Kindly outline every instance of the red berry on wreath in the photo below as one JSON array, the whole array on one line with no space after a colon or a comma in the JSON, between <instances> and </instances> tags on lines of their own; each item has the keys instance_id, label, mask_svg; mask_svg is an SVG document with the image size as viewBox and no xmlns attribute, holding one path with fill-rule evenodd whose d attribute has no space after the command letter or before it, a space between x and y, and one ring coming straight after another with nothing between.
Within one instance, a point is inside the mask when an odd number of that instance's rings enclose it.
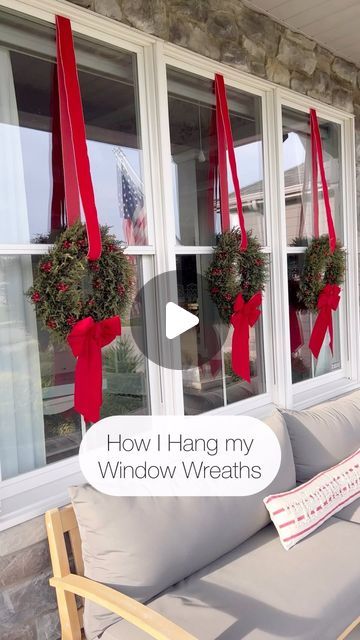
<instances>
[{"instance_id":1,"label":"red berry on wreath","mask_svg":"<svg viewBox=\"0 0 360 640\"><path fill-rule=\"evenodd\" d=\"M39 292L37 291L35 291L31 296L31 300L35 303L39 302L41 300L41 296Z\"/></svg>"},{"instance_id":2,"label":"red berry on wreath","mask_svg":"<svg viewBox=\"0 0 360 640\"><path fill-rule=\"evenodd\" d=\"M117 250L117 248L115 244L108 244L106 248L108 252L116 252Z\"/></svg>"},{"instance_id":3,"label":"red berry on wreath","mask_svg":"<svg viewBox=\"0 0 360 640\"><path fill-rule=\"evenodd\" d=\"M118 294L120 295L120 296L124 294L125 290L125 287L121 284L120 283L117 287Z\"/></svg>"},{"instance_id":4,"label":"red berry on wreath","mask_svg":"<svg viewBox=\"0 0 360 640\"><path fill-rule=\"evenodd\" d=\"M40 269L48 274L52 269L53 264L51 260L44 262L40 265Z\"/></svg>"},{"instance_id":5,"label":"red berry on wreath","mask_svg":"<svg viewBox=\"0 0 360 640\"><path fill-rule=\"evenodd\" d=\"M69 316L66 320L67 325L72 326L76 323L76 318L73 316Z\"/></svg>"},{"instance_id":6,"label":"red berry on wreath","mask_svg":"<svg viewBox=\"0 0 360 640\"><path fill-rule=\"evenodd\" d=\"M83 248L87 246L87 243L85 239L81 239L77 241L77 246L81 248Z\"/></svg>"},{"instance_id":7,"label":"red berry on wreath","mask_svg":"<svg viewBox=\"0 0 360 640\"><path fill-rule=\"evenodd\" d=\"M224 296L227 301L231 301L232 299L232 297L230 293L226 293Z\"/></svg>"},{"instance_id":8,"label":"red berry on wreath","mask_svg":"<svg viewBox=\"0 0 360 640\"><path fill-rule=\"evenodd\" d=\"M101 285L101 280L97 278L98 279L93 280L93 288L96 289L100 289Z\"/></svg>"},{"instance_id":9,"label":"red berry on wreath","mask_svg":"<svg viewBox=\"0 0 360 640\"><path fill-rule=\"evenodd\" d=\"M49 319L51 320L48 320L46 324L48 328L52 329L56 329L57 327L57 322L55 320Z\"/></svg>"},{"instance_id":10,"label":"red berry on wreath","mask_svg":"<svg viewBox=\"0 0 360 640\"><path fill-rule=\"evenodd\" d=\"M62 282L61 282L57 284L56 287L60 292L64 292L68 290L69 289L69 285Z\"/></svg>"},{"instance_id":11,"label":"red berry on wreath","mask_svg":"<svg viewBox=\"0 0 360 640\"><path fill-rule=\"evenodd\" d=\"M214 294L218 293L219 292L219 288L218 287L214 287L211 289L211 293Z\"/></svg>"},{"instance_id":12,"label":"red berry on wreath","mask_svg":"<svg viewBox=\"0 0 360 640\"><path fill-rule=\"evenodd\" d=\"M62 245L64 249L68 249L72 247L72 242L68 240L64 240L63 245Z\"/></svg>"},{"instance_id":13,"label":"red berry on wreath","mask_svg":"<svg viewBox=\"0 0 360 640\"><path fill-rule=\"evenodd\" d=\"M89 262L89 267L92 271L97 272L99 271L100 267L98 263L96 262Z\"/></svg>"}]
</instances>

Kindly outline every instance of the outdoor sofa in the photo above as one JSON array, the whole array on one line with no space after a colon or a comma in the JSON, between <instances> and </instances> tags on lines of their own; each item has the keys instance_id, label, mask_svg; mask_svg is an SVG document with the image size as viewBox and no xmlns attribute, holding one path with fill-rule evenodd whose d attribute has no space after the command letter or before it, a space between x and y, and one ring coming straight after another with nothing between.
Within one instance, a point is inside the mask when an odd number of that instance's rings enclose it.
<instances>
[{"instance_id":1,"label":"outdoor sofa","mask_svg":"<svg viewBox=\"0 0 360 640\"><path fill-rule=\"evenodd\" d=\"M288 551L284 550L263 502L264 496L289 490L342 460L360 447L360 390L347 396L302 412L276 411L267 421L278 437L282 452L282 461L278 476L264 492L249 497L187 498L118 498L101 494L88 485L70 488L72 505L47 512L46 517L54 577L49 581L56 590L62 629L62 640L80 640L84 621L86 640L145 640L150 637L160 640L269 640L282 638L298 640L334 640L348 637L360 621L360 498L349 505ZM74 593L86 599L84 611ZM69 534L70 546L65 543Z\"/></svg>"}]
</instances>

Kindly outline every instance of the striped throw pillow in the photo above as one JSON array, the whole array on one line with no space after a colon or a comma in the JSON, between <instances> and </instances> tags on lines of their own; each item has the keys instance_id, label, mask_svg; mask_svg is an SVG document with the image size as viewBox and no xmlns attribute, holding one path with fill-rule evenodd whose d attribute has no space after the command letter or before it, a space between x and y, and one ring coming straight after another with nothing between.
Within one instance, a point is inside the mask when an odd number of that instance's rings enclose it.
<instances>
[{"instance_id":1,"label":"striped throw pillow","mask_svg":"<svg viewBox=\"0 0 360 640\"><path fill-rule=\"evenodd\" d=\"M264 503L276 528L283 546L287 550L315 530L334 514L360 497L360 448L358 450L333 467L318 474L314 478L287 492L271 495L264 499Z\"/></svg>"}]
</instances>

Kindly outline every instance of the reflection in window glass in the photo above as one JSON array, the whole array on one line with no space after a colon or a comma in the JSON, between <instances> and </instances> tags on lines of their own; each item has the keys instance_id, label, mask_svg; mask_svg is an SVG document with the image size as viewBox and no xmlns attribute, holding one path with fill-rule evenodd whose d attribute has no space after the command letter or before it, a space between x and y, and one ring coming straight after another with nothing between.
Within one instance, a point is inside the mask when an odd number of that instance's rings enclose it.
<instances>
[{"instance_id":1,"label":"reflection in window glass","mask_svg":"<svg viewBox=\"0 0 360 640\"><path fill-rule=\"evenodd\" d=\"M39 258L28 256L9 256L0 256L0 478L6 479L76 454L81 440L81 422L79 414L74 410L74 382L75 360L67 344L55 342L46 330L37 321L33 307L23 294L33 284L33 271ZM104 380L103 384L104 400L101 416L149 412L147 371L144 359L131 337L128 318L122 318L122 336L103 351ZM140 303L138 307L139 326L143 326L143 309Z\"/></svg>"},{"instance_id":2,"label":"reflection in window glass","mask_svg":"<svg viewBox=\"0 0 360 640\"><path fill-rule=\"evenodd\" d=\"M287 245L306 245L306 241L313 236L313 218L311 180L311 159L309 115L289 108L283 108L283 153L286 217ZM338 237L342 237L342 217L340 157L340 125L319 119L320 131L322 142L325 169L334 221ZM319 175L318 195L319 201L319 234L328 233L321 184Z\"/></svg>"},{"instance_id":3,"label":"reflection in window glass","mask_svg":"<svg viewBox=\"0 0 360 640\"><path fill-rule=\"evenodd\" d=\"M139 293L132 308L133 320L137 327L137 335L138 345L133 339L130 324L130 308L126 315L121 318L122 329L121 334L109 347L103 349L103 404L101 410L101 418L113 415L150 414L147 367L144 353L146 353L145 316L144 302ZM141 277L141 258L131 258L134 262L137 274L136 291L140 292L143 285ZM138 344L142 346L141 351Z\"/></svg>"},{"instance_id":4,"label":"reflection in window glass","mask_svg":"<svg viewBox=\"0 0 360 640\"><path fill-rule=\"evenodd\" d=\"M288 261L289 318L291 354L292 378L292 382L294 383L316 377L337 369L341 368L340 347L339 314L339 309L333 315L334 341L334 355L332 356L329 346L329 335L327 333L321 350L318 359L314 359L308 346L310 337L316 316L305 309L298 300L298 295L299 281L304 259L304 254L288 254Z\"/></svg>"},{"instance_id":5,"label":"reflection in window glass","mask_svg":"<svg viewBox=\"0 0 360 640\"><path fill-rule=\"evenodd\" d=\"M74 379L75 361L67 345L52 344L48 333L37 325L35 314L30 304L25 298L24 293L32 284L35 259L30 256L2 256L0 260L0 454L1 478L5 479L45 465L50 462L76 454L81 440L81 427L80 418L73 408Z\"/></svg>"},{"instance_id":6,"label":"reflection in window glass","mask_svg":"<svg viewBox=\"0 0 360 640\"><path fill-rule=\"evenodd\" d=\"M184 333L181 337L181 354L183 366L183 385L185 414L190 415L201 413L265 392L265 385L262 323L260 319L251 331L250 338L250 360L251 380L250 384L237 377L233 372L231 366L231 343L232 333L218 318L217 311L206 291L202 290L203 280L198 278L198 274L204 274L210 263L211 256L186 255L177 257L178 304L199 317L199 324L191 330ZM205 356L210 348L213 353L214 340L219 346L219 350L209 362ZM227 337L222 350L220 336Z\"/></svg>"},{"instance_id":7,"label":"reflection in window glass","mask_svg":"<svg viewBox=\"0 0 360 640\"><path fill-rule=\"evenodd\" d=\"M209 188L209 146L211 121L215 103L212 81L188 74L168 67L167 76L173 184L173 193L176 218L176 243L183 245L214 245L216 233L220 232L220 215L209 214L208 196ZM261 124L261 98L236 90L227 88L227 94L238 172L242 193L246 227L253 230L262 243L265 244L264 223L263 160ZM231 226L238 226L238 221L235 197L231 174L228 166L228 174Z\"/></svg>"},{"instance_id":8,"label":"reflection in window glass","mask_svg":"<svg viewBox=\"0 0 360 640\"><path fill-rule=\"evenodd\" d=\"M314 226L311 180L312 179L311 158L310 123L308 114L283 107L283 153L287 242L288 246L304 247L302 253L288 254L289 317L292 376L293 383L323 375L341 367L339 325L339 312L333 313L334 329L334 356L330 351L328 333L326 336L318 360L314 359L308 347L310 337L316 316L303 308L299 302L297 294L303 265L305 248L313 236ZM342 211L341 188L340 126L331 122L319 119L325 169L334 221L338 237L342 237ZM322 189L319 173L318 193L319 205L319 234L328 233Z\"/></svg>"},{"instance_id":9,"label":"reflection in window glass","mask_svg":"<svg viewBox=\"0 0 360 640\"><path fill-rule=\"evenodd\" d=\"M39 241L48 242L50 232L52 241L61 228L60 216L52 205L53 177L56 184L61 182L61 166L57 155L52 172L53 141L52 136L54 107L55 41L54 29L6 15L0 25L0 69L2 81L2 98L0 106L0 185L2 196L0 207L0 243L26 243ZM119 238L130 244L147 244L147 228L142 177L142 155L137 103L136 56L77 36L75 44L92 176L100 222L112 227Z\"/></svg>"}]
</instances>

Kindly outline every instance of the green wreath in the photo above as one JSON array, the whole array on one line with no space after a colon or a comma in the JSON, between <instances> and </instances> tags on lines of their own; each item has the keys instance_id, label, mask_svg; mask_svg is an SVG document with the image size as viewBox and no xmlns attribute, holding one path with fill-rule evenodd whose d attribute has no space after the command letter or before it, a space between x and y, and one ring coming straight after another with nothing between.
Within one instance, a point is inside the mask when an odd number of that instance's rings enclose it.
<instances>
[{"instance_id":1,"label":"green wreath","mask_svg":"<svg viewBox=\"0 0 360 640\"><path fill-rule=\"evenodd\" d=\"M225 323L229 324L233 309L233 303L240 292L246 303L256 293L264 290L267 278L268 264L267 258L261 250L261 246L257 238L253 236L251 231L247 232L248 245L245 251L240 251L241 233L237 227L218 235L217 242L212 261L205 275L208 283L210 295L218 310L220 316Z\"/></svg>"},{"instance_id":2,"label":"green wreath","mask_svg":"<svg viewBox=\"0 0 360 640\"><path fill-rule=\"evenodd\" d=\"M323 235L318 238L313 238L305 252L304 257L304 264L301 276L298 294L299 301L309 310L313 312L317 311L318 296L326 284L336 285L340 285L344 282L346 265L346 253L340 242L337 239L335 249L333 253L330 252L328 235Z\"/></svg>"},{"instance_id":3,"label":"green wreath","mask_svg":"<svg viewBox=\"0 0 360 640\"><path fill-rule=\"evenodd\" d=\"M124 245L105 227L101 227L102 255L98 261L88 261L87 256L88 246L86 228L81 222L77 222L62 233L55 242L53 247L39 262L33 285L26 294L36 308L37 313L46 329L61 340L65 340L76 322L89 316L98 321L117 315L122 315L131 302L134 290L135 276L133 265L124 254Z\"/></svg>"}]
</instances>

